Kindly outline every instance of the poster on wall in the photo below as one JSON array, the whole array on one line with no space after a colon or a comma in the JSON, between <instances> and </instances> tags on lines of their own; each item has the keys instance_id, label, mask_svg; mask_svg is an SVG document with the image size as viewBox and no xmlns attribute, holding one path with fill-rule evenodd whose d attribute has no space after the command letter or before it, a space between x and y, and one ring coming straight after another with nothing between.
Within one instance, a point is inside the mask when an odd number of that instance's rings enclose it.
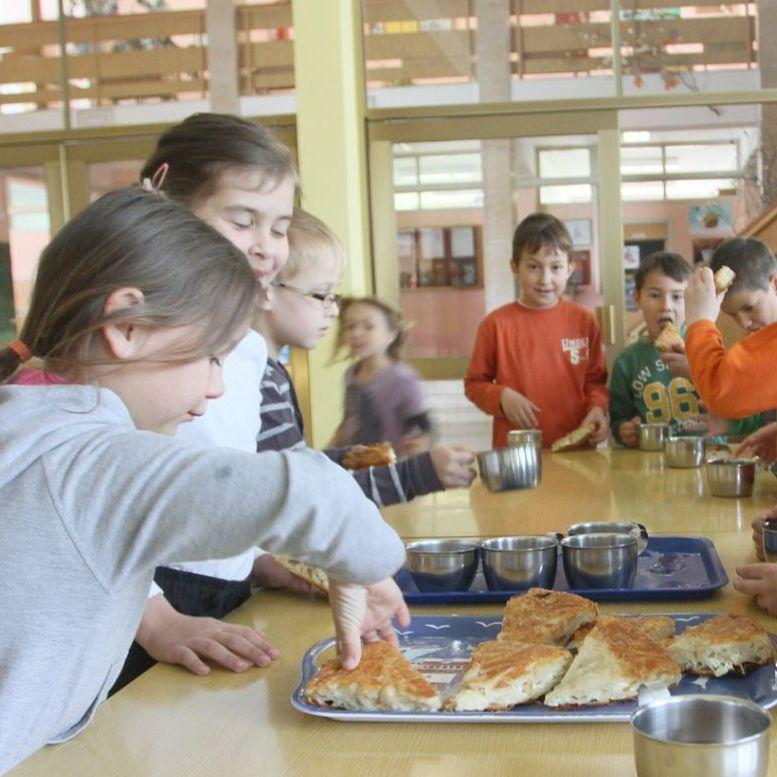
<instances>
[{"instance_id":1,"label":"poster on wall","mask_svg":"<svg viewBox=\"0 0 777 777\"><path fill-rule=\"evenodd\" d=\"M731 205L718 203L708 203L710 204L689 207L689 232L695 235L713 233L717 234L730 235L734 233L733 222L733 211Z\"/></svg>"},{"instance_id":2,"label":"poster on wall","mask_svg":"<svg viewBox=\"0 0 777 777\"><path fill-rule=\"evenodd\" d=\"M623 265L625 270L637 270L640 264L640 249L639 245L624 245L623 249L624 251Z\"/></svg>"},{"instance_id":3,"label":"poster on wall","mask_svg":"<svg viewBox=\"0 0 777 777\"><path fill-rule=\"evenodd\" d=\"M592 223L591 219L583 218L578 219L568 219L563 222L569 232L572 239L573 246L577 248L592 245Z\"/></svg>"}]
</instances>

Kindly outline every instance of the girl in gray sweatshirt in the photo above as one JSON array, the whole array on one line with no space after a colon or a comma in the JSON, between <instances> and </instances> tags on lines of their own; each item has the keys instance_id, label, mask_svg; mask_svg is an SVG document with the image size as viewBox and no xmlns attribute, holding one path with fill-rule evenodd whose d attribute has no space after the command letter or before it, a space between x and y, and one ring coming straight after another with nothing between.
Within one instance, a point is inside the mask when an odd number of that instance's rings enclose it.
<instances>
[{"instance_id":1,"label":"girl in gray sweatshirt","mask_svg":"<svg viewBox=\"0 0 777 777\"><path fill-rule=\"evenodd\" d=\"M45 744L67 740L85 726L115 680L140 619L155 566L167 563L228 556L255 544L323 567L331 577L333 614L344 666L355 666L360 656L359 633L374 632L393 640L392 616L406 626L410 617L391 576L404 562L404 546L346 472L315 451L253 454L194 446L171 438L179 424L206 412L207 400L223 393L220 362L247 329L255 293L255 279L242 253L183 207L136 189L104 195L60 231L42 255L30 310L19 339L0 351L0 477L0 612L5 613L0 628L0 773ZM33 356L42 362L42 370L17 370Z\"/></svg>"}]
</instances>

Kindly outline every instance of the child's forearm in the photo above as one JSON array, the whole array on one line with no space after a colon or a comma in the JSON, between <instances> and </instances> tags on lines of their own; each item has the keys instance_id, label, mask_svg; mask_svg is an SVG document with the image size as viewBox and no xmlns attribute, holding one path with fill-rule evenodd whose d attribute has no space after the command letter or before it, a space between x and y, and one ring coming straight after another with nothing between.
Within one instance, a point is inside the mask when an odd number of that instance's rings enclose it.
<instances>
[{"instance_id":1,"label":"child's forearm","mask_svg":"<svg viewBox=\"0 0 777 777\"><path fill-rule=\"evenodd\" d=\"M742 418L777 407L777 383L774 379L777 369L777 327L771 325L748 337L728 350L724 347L720 333L712 321L700 320L690 326L686 335L686 352L697 392L710 412L726 418Z\"/></svg>"}]
</instances>

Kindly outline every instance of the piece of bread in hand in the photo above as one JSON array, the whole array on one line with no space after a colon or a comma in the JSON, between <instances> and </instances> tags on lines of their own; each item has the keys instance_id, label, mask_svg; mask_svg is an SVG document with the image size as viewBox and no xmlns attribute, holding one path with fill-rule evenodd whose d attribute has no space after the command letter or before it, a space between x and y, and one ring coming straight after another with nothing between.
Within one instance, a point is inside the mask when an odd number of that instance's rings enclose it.
<instances>
[{"instance_id":1,"label":"piece of bread in hand","mask_svg":"<svg viewBox=\"0 0 777 777\"><path fill-rule=\"evenodd\" d=\"M346 468L351 470L364 468L372 466L385 466L396 462L396 455L390 443L379 443L368 446L355 446L345 454L342 460L342 465Z\"/></svg>"},{"instance_id":2,"label":"piece of bread in hand","mask_svg":"<svg viewBox=\"0 0 777 777\"><path fill-rule=\"evenodd\" d=\"M571 593L537 588L532 588L522 595L512 597L506 604L503 617L502 628L497 639L503 641L550 644L560 646L564 646L575 631L583 625L595 620L598 614L598 607L594 602Z\"/></svg>"},{"instance_id":3,"label":"piece of bread in hand","mask_svg":"<svg viewBox=\"0 0 777 777\"><path fill-rule=\"evenodd\" d=\"M680 350L684 350L684 341L679 330L674 324L670 322L664 326L654 343L655 348L661 352L672 352L677 350L674 346L679 346Z\"/></svg>"},{"instance_id":4,"label":"piece of bread in hand","mask_svg":"<svg viewBox=\"0 0 777 777\"><path fill-rule=\"evenodd\" d=\"M278 564L285 569L296 576L304 580L317 589L325 593L329 593L329 582L328 575L322 569L285 555L279 555L273 554L273 557Z\"/></svg>"},{"instance_id":5,"label":"piece of bread in hand","mask_svg":"<svg viewBox=\"0 0 777 777\"><path fill-rule=\"evenodd\" d=\"M317 705L354 710L389 711L437 711L441 705L441 699L437 691L403 655L398 648L384 641L363 644L361 661L355 669L349 671L342 668L339 657L323 664L305 687L305 696L309 702Z\"/></svg>"},{"instance_id":6,"label":"piece of bread in hand","mask_svg":"<svg viewBox=\"0 0 777 777\"><path fill-rule=\"evenodd\" d=\"M636 698L640 686L651 681L661 682L668 687L678 684L681 678L680 667L663 646L648 636L627 618L601 617L580 646L577 655L561 682L545 696L544 704L554 707L597 705Z\"/></svg>"},{"instance_id":7,"label":"piece of bread in hand","mask_svg":"<svg viewBox=\"0 0 777 777\"><path fill-rule=\"evenodd\" d=\"M669 644L668 650L684 671L692 674L722 676L732 672L744 675L748 669L772 662L775 657L774 647L766 630L758 623L750 618L734 615L722 615L711 618L700 625L688 627Z\"/></svg>"},{"instance_id":8,"label":"piece of bread in hand","mask_svg":"<svg viewBox=\"0 0 777 777\"><path fill-rule=\"evenodd\" d=\"M719 294L727 290L734 282L736 275L732 269L725 265L723 265L714 273L714 280L716 293Z\"/></svg>"},{"instance_id":9,"label":"piece of bread in hand","mask_svg":"<svg viewBox=\"0 0 777 777\"><path fill-rule=\"evenodd\" d=\"M582 425L568 434L554 442L551 447L551 452L557 452L577 447L589 438L596 428L595 424L591 423L587 423Z\"/></svg>"},{"instance_id":10,"label":"piece of bread in hand","mask_svg":"<svg viewBox=\"0 0 777 777\"><path fill-rule=\"evenodd\" d=\"M444 708L457 711L504 710L519 704L532 702L544 695L560 681L572 661L572 654L563 648L551 645L520 643L501 641L487 641L480 644L473 650L470 663L463 673L459 690L445 702Z\"/></svg>"},{"instance_id":11,"label":"piece of bread in hand","mask_svg":"<svg viewBox=\"0 0 777 777\"><path fill-rule=\"evenodd\" d=\"M666 646L675 635L675 624L673 619L667 616L629 617L628 622L661 644ZM592 622L579 628L565 647L570 650L575 650L579 648L585 638L595 626L597 622Z\"/></svg>"}]
</instances>

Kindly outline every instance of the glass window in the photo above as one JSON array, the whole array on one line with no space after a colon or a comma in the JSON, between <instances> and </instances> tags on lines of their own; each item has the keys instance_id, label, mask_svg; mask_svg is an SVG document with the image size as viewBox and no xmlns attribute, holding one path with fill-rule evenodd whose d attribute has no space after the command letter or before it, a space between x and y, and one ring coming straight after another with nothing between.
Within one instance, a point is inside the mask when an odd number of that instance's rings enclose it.
<instances>
[{"instance_id":1,"label":"glass window","mask_svg":"<svg viewBox=\"0 0 777 777\"><path fill-rule=\"evenodd\" d=\"M393 171L394 183L396 187L409 186L414 186L418 184L417 161L415 156L403 157L399 156L394 158L393 163Z\"/></svg>"},{"instance_id":2,"label":"glass window","mask_svg":"<svg viewBox=\"0 0 777 777\"><path fill-rule=\"evenodd\" d=\"M419 197L418 193L412 192L395 192L394 199L395 209L398 211L410 211L419 209Z\"/></svg>"},{"instance_id":3,"label":"glass window","mask_svg":"<svg viewBox=\"0 0 777 777\"><path fill-rule=\"evenodd\" d=\"M455 154L428 156L419 156L420 176L420 184L431 185L480 182L482 178L481 156L479 152L468 154Z\"/></svg>"},{"instance_id":4,"label":"glass window","mask_svg":"<svg viewBox=\"0 0 777 777\"><path fill-rule=\"evenodd\" d=\"M663 155L661 146L626 146L621 148L621 173L625 176L630 175L663 174Z\"/></svg>"},{"instance_id":5,"label":"glass window","mask_svg":"<svg viewBox=\"0 0 777 777\"><path fill-rule=\"evenodd\" d=\"M540 202L543 204L557 204L580 203L590 202L592 198L592 186L589 184L576 184L572 185L540 186Z\"/></svg>"},{"instance_id":6,"label":"glass window","mask_svg":"<svg viewBox=\"0 0 777 777\"><path fill-rule=\"evenodd\" d=\"M39 256L50 238L50 225L45 174L42 165L20 168L0 168L0 342L6 342L14 337L27 313Z\"/></svg>"},{"instance_id":7,"label":"glass window","mask_svg":"<svg viewBox=\"0 0 777 777\"><path fill-rule=\"evenodd\" d=\"M666 146L666 174L718 171L734 171L738 170L737 147L735 143L719 144L679 145Z\"/></svg>"},{"instance_id":8,"label":"glass window","mask_svg":"<svg viewBox=\"0 0 777 777\"><path fill-rule=\"evenodd\" d=\"M439 191L425 191L421 192L421 209L466 208L480 208L483 204L483 193L481 189L463 189L461 190Z\"/></svg>"},{"instance_id":9,"label":"glass window","mask_svg":"<svg viewBox=\"0 0 777 777\"><path fill-rule=\"evenodd\" d=\"M718 197L721 190L725 190L729 193L737 191L737 182L730 179L694 179L690 180L675 180L666 182L666 198L671 200L690 199L713 199Z\"/></svg>"},{"instance_id":10,"label":"glass window","mask_svg":"<svg viewBox=\"0 0 777 777\"><path fill-rule=\"evenodd\" d=\"M664 185L663 181L644 181L642 182L623 182L621 186L621 196L623 201L659 201L664 199Z\"/></svg>"},{"instance_id":11,"label":"glass window","mask_svg":"<svg viewBox=\"0 0 777 777\"><path fill-rule=\"evenodd\" d=\"M591 173L591 161L589 148L575 148L573 149L544 149L539 151L539 173L541 178L558 178L589 177Z\"/></svg>"}]
</instances>

